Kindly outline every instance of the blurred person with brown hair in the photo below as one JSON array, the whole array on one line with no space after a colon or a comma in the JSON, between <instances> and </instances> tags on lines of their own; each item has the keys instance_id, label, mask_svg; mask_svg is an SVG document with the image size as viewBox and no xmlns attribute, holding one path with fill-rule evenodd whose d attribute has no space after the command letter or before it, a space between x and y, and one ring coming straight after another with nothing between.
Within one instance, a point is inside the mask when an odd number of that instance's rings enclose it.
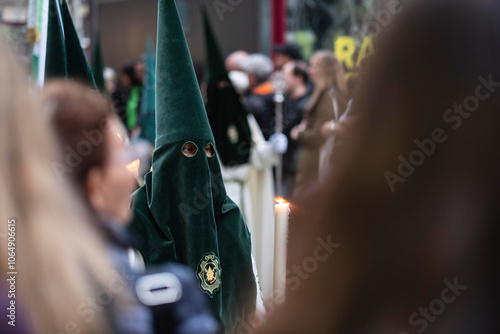
<instances>
[{"instance_id":1,"label":"blurred person with brown hair","mask_svg":"<svg viewBox=\"0 0 500 334\"><path fill-rule=\"evenodd\" d=\"M344 71L342 66L333 53L329 51L318 51L311 57L310 64L310 77L315 86L314 91L303 119L302 122L291 130L291 137L301 145L301 149L297 166L297 172L295 182L295 194L299 193L318 181L320 154L320 149L324 141L321 133L321 129L324 123L332 119L337 112L337 117L341 116L345 110L349 99L348 97L347 86L344 79Z\"/></svg>"},{"instance_id":2,"label":"blurred person with brown hair","mask_svg":"<svg viewBox=\"0 0 500 334\"><path fill-rule=\"evenodd\" d=\"M404 12L379 38L369 77L361 83L360 95L354 100L352 112L359 118L352 130L352 142L342 155L327 184L318 189L314 195L299 201L291 222L290 239L287 300L259 333L363 333L492 334L500 332L498 286L500 280L499 181L500 158L498 149L500 114L500 3L488 0L423 0L407 4ZM317 266L305 273L306 260L319 245L318 238L325 238L335 246L314 254Z\"/></svg>"},{"instance_id":3,"label":"blurred person with brown hair","mask_svg":"<svg viewBox=\"0 0 500 334\"><path fill-rule=\"evenodd\" d=\"M116 282L109 260L102 256L105 247L98 234L91 226L85 213L68 182L59 182L52 168L53 163L60 160L55 140L28 83L28 74L21 70L15 58L9 53L4 43L0 41L0 101L2 101L0 129L0 212L2 223L0 228L1 252L0 267L2 271L2 289L6 281L4 275L8 272L17 272L15 279L16 290L9 303L15 302L16 316L15 327L9 325L9 331L18 330L21 334L24 327L29 327L29 331L35 333L57 333L70 330L85 333L109 333L111 328L106 311L98 312L87 305L88 300L97 296L99 292ZM7 246L15 255L15 265L7 263ZM12 321L9 317L2 316L2 322ZM8 221L14 222L7 232ZM22 321L24 314L28 321Z\"/></svg>"},{"instance_id":4,"label":"blurred person with brown hair","mask_svg":"<svg viewBox=\"0 0 500 334\"><path fill-rule=\"evenodd\" d=\"M299 45L295 43L284 43L286 44L276 45L273 47L274 55L274 65L276 70L281 70L286 63L296 61L303 61L302 53L301 49Z\"/></svg>"},{"instance_id":5,"label":"blurred person with brown hair","mask_svg":"<svg viewBox=\"0 0 500 334\"><path fill-rule=\"evenodd\" d=\"M130 259L133 243L125 231L125 227L132 218L131 201L130 196L136 183L132 174L127 168L127 164L133 161L134 157L127 144L127 133L120 121L113 113L110 102L96 91L72 82L55 81L46 85L43 92L43 100L65 157L64 161L52 166L60 181L74 185L77 192L91 215L94 228L106 237L107 253L118 271L129 277L137 277L138 271ZM122 333L152 333L152 313L135 298L134 285L131 281L122 294L129 302L114 309L112 315L116 331Z\"/></svg>"}]
</instances>

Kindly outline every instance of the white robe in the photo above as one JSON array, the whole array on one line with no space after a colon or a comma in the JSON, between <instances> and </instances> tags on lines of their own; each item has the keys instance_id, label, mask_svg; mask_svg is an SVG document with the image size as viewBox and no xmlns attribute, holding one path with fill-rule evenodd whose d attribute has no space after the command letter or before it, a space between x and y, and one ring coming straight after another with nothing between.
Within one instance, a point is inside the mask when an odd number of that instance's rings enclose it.
<instances>
[{"instance_id":1,"label":"white robe","mask_svg":"<svg viewBox=\"0 0 500 334\"><path fill-rule=\"evenodd\" d=\"M273 285L274 247L274 199L275 195L272 169L278 162L278 156L272 152L271 146L265 139L260 128L253 115L249 114L248 121L251 132L252 142L250 160L249 164L231 167L221 165L222 173L228 196L240 207L252 236L252 252L256 263L261 291L263 300L268 300L272 298Z\"/></svg>"}]
</instances>

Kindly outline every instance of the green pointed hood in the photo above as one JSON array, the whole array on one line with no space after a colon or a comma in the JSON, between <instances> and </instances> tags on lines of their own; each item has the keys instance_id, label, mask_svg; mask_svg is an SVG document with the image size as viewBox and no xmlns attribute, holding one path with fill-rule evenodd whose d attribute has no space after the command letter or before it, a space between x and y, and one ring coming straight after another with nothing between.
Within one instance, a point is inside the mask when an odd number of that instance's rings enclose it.
<instances>
[{"instance_id":1,"label":"green pointed hood","mask_svg":"<svg viewBox=\"0 0 500 334\"><path fill-rule=\"evenodd\" d=\"M67 76L66 53L64 38L64 32L62 26L59 0L49 0L48 24L47 31L47 44L46 49L45 72L45 80L55 78L64 78Z\"/></svg>"},{"instance_id":2,"label":"green pointed hood","mask_svg":"<svg viewBox=\"0 0 500 334\"><path fill-rule=\"evenodd\" d=\"M207 95L207 111L210 123L217 146L218 154L223 165L228 166L233 166L245 164L249 162L250 158L251 134L247 118L247 112L241 102L240 97L234 88L228 76L222 55L207 15L206 9L202 7L202 15L204 23L206 52L206 63L208 76Z\"/></svg>"},{"instance_id":3,"label":"green pointed hood","mask_svg":"<svg viewBox=\"0 0 500 334\"><path fill-rule=\"evenodd\" d=\"M66 0L62 0L61 9L61 16L65 40L67 71L67 78L80 80L95 88L96 86L93 75L81 46L79 38L73 23L69 9Z\"/></svg>"},{"instance_id":4,"label":"green pointed hood","mask_svg":"<svg viewBox=\"0 0 500 334\"><path fill-rule=\"evenodd\" d=\"M217 156L206 153L205 146L214 144L213 138L181 23L174 0L159 0L158 35L156 65L156 146L153 153L152 172L145 176L145 185L134 194L134 220L130 227L133 233L144 241L139 248L147 264L162 263L168 261L180 262L191 267L195 273L199 289L210 298L212 309L221 321L227 332L234 333L240 321L246 321L249 314L255 311L256 287L252 263L250 234L239 208L227 197ZM186 144L192 147L184 151Z\"/></svg>"},{"instance_id":5,"label":"green pointed hood","mask_svg":"<svg viewBox=\"0 0 500 334\"><path fill-rule=\"evenodd\" d=\"M214 33L209 20L205 5L202 8L202 15L205 35L206 57L206 76L209 77L226 73L226 70L223 57L218 44Z\"/></svg>"},{"instance_id":6,"label":"green pointed hood","mask_svg":"<svg viewBox=\"0 0 500 334\"><path fill-rule=\"evenodd\" d=\"M94 44L92 50L92 71L95 81L97 87L100 93L104 93L106 90L104 76L104 65L101 48L100 37L99 33L97 33L94 39Z\"/></svg>"},{"instance_id":7,"label":"green pointed hood","mask_svg":"<svg viewBox=\"0 0 500 334\"><path fill-rule=\"evenodd\" d=\"M144 83L142 89L142 98L140 118L141 118L141 137L147 140L154 145L156 137L155 106L156 102L155 95L156 92L155 87L155 82L156 78L155 73L156 70L153 46L151 39L149 37L147 43L147 47L145 63L145 74Z\"/></svg>"},{"instance_id":8,"label":"green pointed hood","mask_svg":"<svg viewBox=\"0 0 500 334\"><path fill-rule=\"evenodd\" d=\"M163 111L157 114L157 139L159 143L171 143L195 136L199 138L208 139L213 143L213 137L208 122L202 97L199 88L191 58L174 0L160 0L159 5L157 56L156 96L157 110ZM162 112L168 109L168 113Z\"/></svg>"}]
</instances>

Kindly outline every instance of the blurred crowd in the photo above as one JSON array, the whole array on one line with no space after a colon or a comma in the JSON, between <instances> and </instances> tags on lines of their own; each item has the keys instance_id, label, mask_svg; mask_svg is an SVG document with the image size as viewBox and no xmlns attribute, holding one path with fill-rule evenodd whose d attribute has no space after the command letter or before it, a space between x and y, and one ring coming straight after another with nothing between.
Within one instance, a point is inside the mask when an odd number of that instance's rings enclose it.
<instances>
[{"instance_id":1,"label":"blurred crowd","mask_svg":"<svg viewBox=\"0 0 500 334\"><path fill-rule=\"evenodd\" d=\"M270 143L273 153L283 155L283 180L281 189L274 188L274 192L290 200L298 193L318 183L321 178L321 170L326 171L332 166L330 162L337 130L348 116L347 112L356 91L360 73L347 76L342 65L332 51L324 50L316 51L308 62L303 59L301 48L294 42L275 46L272 58L262 54L251 54L242 50L231 52L224 61L230 79L245 109L256 120L263 138ZM106 87L118 115L132 140L141 136L141 111L142 95L145 88L154 91L154 87L145 87L145 55L123 65L118 74L114 69L107 67L104 72ZM278 102L283 104L281 132L286 138L279 136L273 136L276 132L276 111ZM202 92L206 101L206 78L199 74ZM276 102L276 94L284 94L284 101ZM269 159L269 166L276 167L277 160ZM361 62L367 63L369 56Z\"/></svg>"}]
</instances>

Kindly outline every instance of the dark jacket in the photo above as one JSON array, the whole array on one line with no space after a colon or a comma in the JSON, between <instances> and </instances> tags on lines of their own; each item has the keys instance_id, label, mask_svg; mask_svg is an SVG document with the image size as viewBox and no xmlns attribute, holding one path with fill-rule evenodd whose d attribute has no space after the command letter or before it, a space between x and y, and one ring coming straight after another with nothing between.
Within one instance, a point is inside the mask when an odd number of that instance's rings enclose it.
<instances>
[{"instance_id":1,"label":"dark jacket","mask_svg":"<svg viewBox=\"0 0 500 334\"><path fill-rule=\"evenodd\" d=\"M128 294L129 304L112 305L110 311L113 329L117 333L163 333L186 334L214 334L218 332L220 327L210 310L208 302L197 286L197 282L194 278L194 274L188 267L178 264L166 264L151 268L145 272L133 265L134 251L132 247L133 241L126 231L118 224L108 220L101 223L106 233L110 256L118 272L123 277L119 281L126 285L124 293ZM158 287L158 281L163 285ZM151 297L155 300L147 299Z\"/></svg>"},{"instance_id":2,"label":"dark jacket","mask_svg":"<svg viewBox=\"0 0 500 334\"><path fill-rule=\"evenodd\" d=\"M250 90L246 95L244 101L244 106L255 118L260 127L265 139L268 140L275 130L274 117L275 110L274 93L272 89L272 86L268 81Z\"/></svg>"},{"instance_id":3,"label":"dark jacket","mask_svg":"<svg viewBox=\"0 0 500 334\"><path fill-rule=\"evenodd\" d=\"M300 152L300 143L291 138L291 130L296 126L300 124L307 109L312 93L312 89L308 89L306 94L296 99L286 96L284 107L283 123L284 121L283 133L287 136L288 142L288 148L283 157L283 177L284 193L286 198L291 198L293 195L293 187L297 169L297 165Z\"/></svg>"},{"instance_id":4,"label":"dark jacket","mask_svg":"<svg viewBox=\"0 0 500 334\"><path fill-rule=\"evenodd\" d=\"M119 289L123 295L123 299L128 300L128 303L122 303L119 305L112 303L110 313L111 321L113 328L116 333L154 333L153 328L153 316L151 310L140 302L136 296L135 287L135 281L140 274L137 269L132 267L130 259L130 255L133 250L132 246L133 244L132 240L125 230L120 224L109 219L103 219L100 225L103 229L106 236L108 253L112 262L115 266L116 271L122 278L117 280L127 289Z\"/></svg>"}]
</instances>

